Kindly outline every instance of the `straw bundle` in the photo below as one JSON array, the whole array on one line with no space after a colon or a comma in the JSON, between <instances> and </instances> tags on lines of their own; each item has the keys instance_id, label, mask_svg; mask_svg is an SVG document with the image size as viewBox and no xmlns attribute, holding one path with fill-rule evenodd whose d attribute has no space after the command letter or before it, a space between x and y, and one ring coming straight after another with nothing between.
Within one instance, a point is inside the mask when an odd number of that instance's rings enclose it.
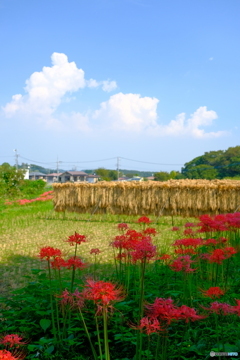
<instances>
[{"instance_id":1,"label":"straw bundle","mask_svg":"<svg viewBox=\"0 0 240 360\"><path fill-rule=\"evenodd\" d=\"M170 180L166 182L154 182L150 181L144 182L100 182L95 184L81 183L74 183L54 184L54 202L55 212L67 211L83 213L105 213L133 215L148 215L152 214L157 216L166 215L197 216L203 214L213 214L240 211L240 181L226 180Z\"/></svg>"}]
</instances>

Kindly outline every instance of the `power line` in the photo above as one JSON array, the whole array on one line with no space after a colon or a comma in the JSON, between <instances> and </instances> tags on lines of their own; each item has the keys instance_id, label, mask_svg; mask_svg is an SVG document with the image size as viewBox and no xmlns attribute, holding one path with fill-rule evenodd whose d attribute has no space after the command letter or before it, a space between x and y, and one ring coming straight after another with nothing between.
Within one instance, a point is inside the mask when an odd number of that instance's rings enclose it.
<instances>
[{"instance_id":1,"label":"power line","mask_svg":"<svg viewBox=\"0 0 240 360\"><path fill-rule=\"evenodd\" d=\"M135 162L150 164L161 165L177 166L181 166L185 164L166 164L160 163L150 162L135 160L122 157L120 158L122 159Z\"/></svg>"}]
</instances>

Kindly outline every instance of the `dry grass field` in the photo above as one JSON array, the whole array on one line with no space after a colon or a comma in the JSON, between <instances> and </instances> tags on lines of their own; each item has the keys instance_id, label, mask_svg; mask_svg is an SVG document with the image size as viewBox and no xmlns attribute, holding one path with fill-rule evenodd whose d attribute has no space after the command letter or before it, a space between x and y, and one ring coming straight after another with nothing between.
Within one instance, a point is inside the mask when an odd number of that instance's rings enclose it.
<instances>
[{"instance_id":1,"label":"dry grass field","mask_svg":"<svg viewBox=\"0 0 240 360\"><path fill-rule=\"evenodd\" d=\"M114 215L108 214L102 215L96 214L91 216L90 214L60 213L54 212L52 202L48 201L44 203L37 203L22 205L14 205L2 207L0 222L0 240L1 244L0 261L0 290L4 293L23 285L29 280L23 277L31 275L31 269L38 269L46 266L45 262L41 262L38 257L40 248L47 246L59 248L67 255L73 255L73 248L67 243L63 241L76 232L87 236L88 242L81 244L79 254L85 261L89 263L93 262L93 256L89 253L92 248L98 248L102 251L98 258L101 264L110 265L113 260L112 249L109 245L114 236L118 235L117 224L121 222L127 222L131 228L140 229L139 224L136 223L138 216ZM152 217L153 225L158 231L155 241L161 252L165 252L169 249L177 234L171 231L172 227L172 220L174 220L174 225L181 225L188 220L175 217L161 217L157 219Z\"/></svg>"}]
</instances>

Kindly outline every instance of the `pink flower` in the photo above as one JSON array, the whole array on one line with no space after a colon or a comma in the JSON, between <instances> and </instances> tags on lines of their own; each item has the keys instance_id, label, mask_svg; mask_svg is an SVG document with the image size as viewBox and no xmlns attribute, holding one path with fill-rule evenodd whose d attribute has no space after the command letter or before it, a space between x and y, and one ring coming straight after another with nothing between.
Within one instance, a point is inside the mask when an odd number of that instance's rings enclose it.
<instances>
[{"instance_id":1,"label":"pink flower","mask_svg":"<svg viewBox=\"0 0 240 360\"><path fill-rule=\"evenodd\" d=\"M172 229L172 231L179 231L181 229L179 227L175 226L173 226Z\"/></svg>"}]
</instances>

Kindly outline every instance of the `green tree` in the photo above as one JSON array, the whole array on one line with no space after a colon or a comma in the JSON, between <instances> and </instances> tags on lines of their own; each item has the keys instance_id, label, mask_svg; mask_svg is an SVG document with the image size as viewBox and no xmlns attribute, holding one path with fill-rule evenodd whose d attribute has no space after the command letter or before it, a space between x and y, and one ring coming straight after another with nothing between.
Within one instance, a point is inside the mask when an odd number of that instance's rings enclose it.
<instances>
[{"instance_id":1,"label":"green tree","mask_svg":"<svg viewBox=\"0 0 240 360\"><path fill-rule=\"evenodd\" d=\"M171 176L168 172L160 171L162 172L158 172L154 173L154 180L157 181L166 181L170 179L171 177Z\"/></svg>"},{"instance_id":2,"label":"green tree","mask_svg":"<svg viewBox=\"0 0 240 360\"><path fill-rule=\"evenodd\" d=\"M182 170L182 174L187 178L201 178L210 179L217 178L221 179L227 177L234 177L240 175L240 145L235 147L231 147L224 151L222 150L206 152L201 156L195 158L189 162L185 164Z\"/></svg>"},{"instance_id":3,"label":"green tree","mask_svg":"<svg viewBox=\"0 0 240 360\"><path fill-rule=\"evenodd\" d=\"M2 194L13 195L19 192L19 187L20 185L23 181L25 172L24 170L18 170L14 167L7 163L3 163L0 167L0 190Z\"/></svg>"}]
</instances>

